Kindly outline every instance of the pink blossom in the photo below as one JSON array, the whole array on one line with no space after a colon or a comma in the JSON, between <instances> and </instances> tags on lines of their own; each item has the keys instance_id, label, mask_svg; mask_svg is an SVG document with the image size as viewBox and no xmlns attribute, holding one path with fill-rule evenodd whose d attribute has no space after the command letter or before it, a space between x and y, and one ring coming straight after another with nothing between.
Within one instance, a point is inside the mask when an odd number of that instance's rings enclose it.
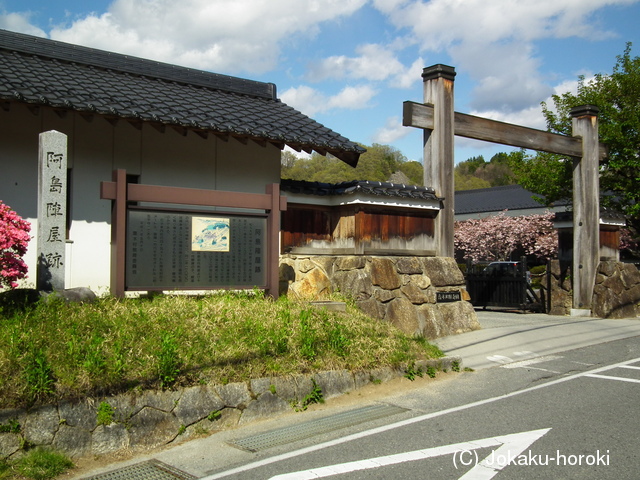
<instances>
[{"instance_id":1,"label":"pink blossom","mask_svg":"<svg viewBox=\"0 0 640 480\"><path fill-rule=\"evenodd\" d=\"M527 255L533 255L539 258L551 258L556 255L558 243L557 232L553 226L554 213L548 212L539 215L519 216L507 216L505 211L498 215L485 217L480 219L472 219L455 222L454 242L456 251L463 253L465 258L469 258L474 261L493 261L508 260L516 250L521 250Z\"/></svg>"},{"instance_id":2,"label":"pink blossom","mask_svg":"<svg viewBox=\"0 0 640 480\"><path fill-rule=\"evenodd\" d=\"M25 254L27 250L27 245L30 239L30 224L19 216L0 200L0 288L6 287L10 288L14 288L18 286L17 280L25 278L27 273L27 266L22 258Z\"/></svg>"}]
</instances>

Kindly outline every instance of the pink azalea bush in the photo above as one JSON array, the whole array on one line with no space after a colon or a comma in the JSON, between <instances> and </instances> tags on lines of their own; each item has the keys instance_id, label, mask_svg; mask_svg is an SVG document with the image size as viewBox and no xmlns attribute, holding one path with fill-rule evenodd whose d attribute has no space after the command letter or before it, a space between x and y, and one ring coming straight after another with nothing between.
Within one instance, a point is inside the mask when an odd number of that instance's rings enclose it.
<instances>
[{"instance_id":1,"label":"pink azalea bush","mask_svg":"<svg viewBox=\"0 0 640 480\"><path fill-rule=\"evenodd\" d=\"M0 200L0 289L5 288L14 288L18 286L17 281L26 277L27 271L27 266L22 257L25 255L30 237L29 233L31 228L29 222L24 220Z\"/></svg>"},{"instance_id":2,"label":"pink azalea bush","mask_svg":"<svg viewBox=\"0 0 640 480\"><path fill-rule=\"evenodd\" d=\"M520 249L527 255L533 255L542 259L554 257L557 253L558 241L557 232L553 226L554 213L548 212L543 214L524 216L508 216L504 211L499 214L479 219L471 219L455 222L454 239L456 252L462 251L465 258L469 258L473 261L496 261L509 260L512 253Z\"/></svg>"}]
</instances>

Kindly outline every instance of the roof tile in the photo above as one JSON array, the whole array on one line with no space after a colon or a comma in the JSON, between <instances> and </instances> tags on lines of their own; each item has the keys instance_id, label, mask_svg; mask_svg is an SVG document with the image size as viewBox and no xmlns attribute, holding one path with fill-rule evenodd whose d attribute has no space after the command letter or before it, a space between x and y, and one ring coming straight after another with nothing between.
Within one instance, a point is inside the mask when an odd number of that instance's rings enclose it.
<instances>
[{"instance_id":1,"label":"roof tile","mask_svg":"<svg viewBox=\"0 0 640 480\"><path fill-rule=\"evenodd\" d=\"M6 31L0 29L0 99L30 103L137 119L224 133L230 132L247 138L275 140L289 144L295 148L306 148L329 153L354 166L364 148L279 101L275 95L275 85L176 66Z\"/></svg>"}]
</instances>

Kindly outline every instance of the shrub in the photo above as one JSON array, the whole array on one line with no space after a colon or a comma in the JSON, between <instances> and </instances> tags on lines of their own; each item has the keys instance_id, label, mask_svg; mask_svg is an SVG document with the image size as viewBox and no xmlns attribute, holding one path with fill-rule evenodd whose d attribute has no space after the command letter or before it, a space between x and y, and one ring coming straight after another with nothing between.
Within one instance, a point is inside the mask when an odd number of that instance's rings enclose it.
<instances>
[{"instance_id":1,"label":"shrub","mask_svg":"<svg viewBox=\"0 0 640 480\"><path fill-rule=\"evenodd\" d=\"M27 271L27 266L22 258L26 253L29 240L30 224L19 216L0 200L0 289L5 287L14 288L18 286L17 281L26 277Z\"/></svg>"}]
</instances>

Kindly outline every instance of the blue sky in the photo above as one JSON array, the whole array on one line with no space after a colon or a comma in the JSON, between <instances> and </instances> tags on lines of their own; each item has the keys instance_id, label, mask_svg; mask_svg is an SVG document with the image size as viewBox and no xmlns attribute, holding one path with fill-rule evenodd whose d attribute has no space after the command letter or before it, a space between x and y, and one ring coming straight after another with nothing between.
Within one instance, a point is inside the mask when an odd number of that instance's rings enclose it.
<instances>
[{"instance_id":1,"label":"blue sky","mask_svg":"<svg viewBox=\"0 0 640 480\"><path fill-rule=\"evenodd\" d=\"M640 0L220 0L0 0L0 28L210 71L275 83L281 100L353 140L368 145L379 142L397 147L408 159L422 161L422 131L401 126L402 101L422 101L422 68L440 63L456 67L455 110L500 120L545 129L540 104L553 94L573 90L579 75L591 76L597 73L609 73L628 42L633 42L632 55L640 55ZM456 138L456 162L481 154L488 160L495 153L510 148Z\"/></svg>"}]
</instances>

